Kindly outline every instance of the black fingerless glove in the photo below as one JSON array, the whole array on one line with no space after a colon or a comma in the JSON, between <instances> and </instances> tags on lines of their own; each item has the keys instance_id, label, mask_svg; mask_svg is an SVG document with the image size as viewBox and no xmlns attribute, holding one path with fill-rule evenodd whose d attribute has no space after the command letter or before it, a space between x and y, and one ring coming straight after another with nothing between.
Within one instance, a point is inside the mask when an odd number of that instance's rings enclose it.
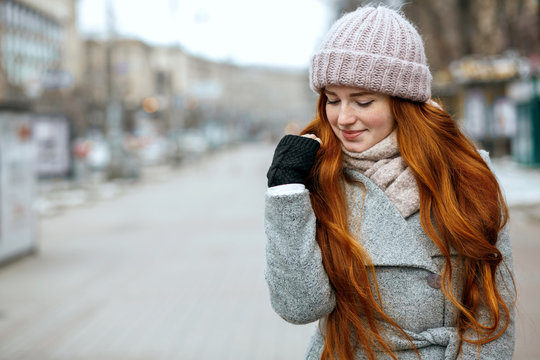
<instances>
[{"instance_id":1,"label":"black fingerless glove","mask_svg":"<svg viewBox=\"0 0 540 360\"><path fill-rule=\"evenodd\" d=\"M320 146L319 141L306 137L291 135L286 135L281 140L276 148L271 166L267 174L268 182L268 187L286 184L299 183L303 184L311 169L315 162L317 152Z\"/></svg>"}]
</instances>

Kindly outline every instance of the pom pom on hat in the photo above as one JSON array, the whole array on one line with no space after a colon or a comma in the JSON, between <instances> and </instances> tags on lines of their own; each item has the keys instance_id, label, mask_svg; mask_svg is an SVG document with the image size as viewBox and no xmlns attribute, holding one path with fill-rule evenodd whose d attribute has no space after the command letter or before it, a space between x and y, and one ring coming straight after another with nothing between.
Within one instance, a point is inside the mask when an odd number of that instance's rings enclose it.
<instances>
[{"instance_id":1,"label":"pom pom on hat","mask_svg":"<svg viewBox=\"0 0 540 360\"><path fill-rule=\"evenodd\" d=\"M431 75L427 64L422 40L416 28L403 16L390 8L380 7L362 7L353 12L346 14L336 21L327 34L319 50L312 58L310 70L311 88L318 93L327 85L342 85L362 88L375 92L412 100L424 102L431 98Z\"/></svg>"}]
</instances>

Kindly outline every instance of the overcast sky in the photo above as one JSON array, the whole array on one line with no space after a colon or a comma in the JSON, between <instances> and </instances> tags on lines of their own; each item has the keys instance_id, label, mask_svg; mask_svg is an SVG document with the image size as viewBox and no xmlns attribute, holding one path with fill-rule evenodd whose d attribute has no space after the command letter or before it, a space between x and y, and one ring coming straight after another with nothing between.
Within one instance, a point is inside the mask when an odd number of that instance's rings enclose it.
<instances>
[{"instance_id":1,"label":"overcast sky","mask_svg":"<svg viewBox=\"0 0 540 360\"><path fill-rule=\"evenodd\" d=\"M117 32L122 35L135 36L150 43L167 44L179 44L192 53L218 60L228 60L241 64L251 64L298 68L307 67L311 55L317 47L333 18L333 10L328 5L332 0L153 0L147 1L135 0L112 0L115 15ZM106 30L106 0L79 0L79 20L80 28L83 33L103 34Z\"/></svg>"}]
</instances>

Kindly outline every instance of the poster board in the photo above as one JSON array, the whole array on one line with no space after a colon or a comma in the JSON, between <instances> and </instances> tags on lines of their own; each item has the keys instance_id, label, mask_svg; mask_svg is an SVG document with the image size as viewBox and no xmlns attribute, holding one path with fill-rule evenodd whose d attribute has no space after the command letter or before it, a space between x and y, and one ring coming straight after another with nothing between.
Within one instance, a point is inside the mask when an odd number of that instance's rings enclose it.
<instances>
[{"instance_id":1,"label":"poster board","mask_svg":"<svg viewBox=\"0 0 540 360\"><path fill-rule=\"evenodd\" d=\"M31 114L0 112L0 262L16 256L34 251L36 247L36 218L33 207L33 203L35 196L36 181L35 170L35 149L32 137Z\"/></svg>"},{"instance_id":2,"label":"poster board","mask_svg":"<svg viewBox=\"0 0 540 360\"><path fill-rule=\"evenodd\" d=\"M72 166L70 131L70 125L68 120L65 116L43 115L35 115L32 121L32 131L33 139L36 149L36 170L39 178L54 177L65 177L70 173Z\"/></svg>"}]
</instances>

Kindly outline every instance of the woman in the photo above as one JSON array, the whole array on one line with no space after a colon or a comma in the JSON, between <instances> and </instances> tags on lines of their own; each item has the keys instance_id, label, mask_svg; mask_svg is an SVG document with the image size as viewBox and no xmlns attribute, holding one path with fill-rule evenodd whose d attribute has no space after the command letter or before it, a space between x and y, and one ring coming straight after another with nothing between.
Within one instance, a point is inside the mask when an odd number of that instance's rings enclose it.
<instances>
[{"instance_id":1,"label":"woman","mask_svg":"<svg viewBox=\"0 0 540 360\"><path fill-rule=\"evenodd\" d=\"M265 230L268 238L266 276L274 310L289 322L300 324L321 320L306 353L306 359L511 359L514 345L513 303L515 295L511 266L511 251L506 227L508 211L496 179L489 168L487 153L478 151L464 136L448 113L430 99L431 76L426 63L422 40L413 26L396 11L383 7L365 7L344 16L333 25L312 61L310 76L312 88L320 94L317 115L300 136L286 135L279 144L267 175L269 188L266 195Z\"/></svg>"}]
</instances>

